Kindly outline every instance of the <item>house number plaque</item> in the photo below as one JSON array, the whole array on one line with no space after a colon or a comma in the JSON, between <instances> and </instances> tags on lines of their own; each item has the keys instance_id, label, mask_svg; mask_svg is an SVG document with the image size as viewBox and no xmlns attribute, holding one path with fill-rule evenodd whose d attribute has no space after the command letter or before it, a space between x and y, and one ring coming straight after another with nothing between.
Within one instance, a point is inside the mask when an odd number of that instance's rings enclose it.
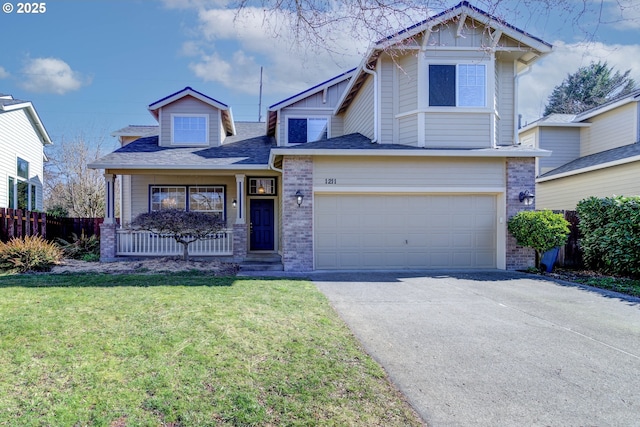
<instances>
[{"instance_id":1,"label":"house number plaque","mask_svg":"<svg viewBox=\"0 0 640 427\"><path fill-rule=\"evenodd\" d=\"M335 178L326 178L325 180L325 184L328 184L333 185L337 184L337 179Z\"/></svg>"}]
</instances>

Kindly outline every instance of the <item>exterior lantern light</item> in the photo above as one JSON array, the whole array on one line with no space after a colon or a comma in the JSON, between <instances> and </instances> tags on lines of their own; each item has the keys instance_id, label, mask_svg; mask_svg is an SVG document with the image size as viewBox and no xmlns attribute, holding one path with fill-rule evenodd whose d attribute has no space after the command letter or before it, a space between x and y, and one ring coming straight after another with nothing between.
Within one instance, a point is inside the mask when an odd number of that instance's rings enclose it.
<instances>
[{"instance_id":1,"label":"exterior lantern light","mask_svg":"<svg viewBox=\"0 0 640 427\"><path fill-rule=\"evenodd\" d=\"M296 200L296 204L297 202L298 207L300 207L303 201L304 196L299 189L295 194Z\"/></svg>"},{"instance_id":2,"label":"exterior lantern light","mask_svg":"<svg viewBox=\"0 0 640 427\"><path fill-rule=\"evenodd\" d=\"M234 199L232 202L233 209L234 208L238 207L237 206L237 200Z\"/></svg>"},{"instance_id":3,"label":"exterior lantern light","mask_svg":"<svg viewBox=\"0 0 640 427\"><path fill-rule=\"evenodd\" d=\"M535 197L535 195L531 193L527 190L524 191L519 193L519 201L525 205L525 206L529 206L532 205Z\"/></svg>"}]
</instances>

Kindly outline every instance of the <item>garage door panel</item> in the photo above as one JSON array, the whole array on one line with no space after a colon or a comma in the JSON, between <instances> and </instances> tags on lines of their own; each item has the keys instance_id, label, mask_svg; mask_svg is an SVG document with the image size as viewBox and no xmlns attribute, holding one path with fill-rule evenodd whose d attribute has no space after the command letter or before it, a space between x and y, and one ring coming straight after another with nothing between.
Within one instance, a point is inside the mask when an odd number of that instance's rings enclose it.
<instances>
[{"instance_id":1,"label":"garage door panel","mask_svg":"<svg viewBox=\"0 0 640 427\"><path fill-rule=\"evenodd\" d=\"M496 268L496 215L497 197L488 195L405 195L401 196L385 195L316 195L314 213L316 268L321 269L462 268Z\"/></svg>"}]
</instances>

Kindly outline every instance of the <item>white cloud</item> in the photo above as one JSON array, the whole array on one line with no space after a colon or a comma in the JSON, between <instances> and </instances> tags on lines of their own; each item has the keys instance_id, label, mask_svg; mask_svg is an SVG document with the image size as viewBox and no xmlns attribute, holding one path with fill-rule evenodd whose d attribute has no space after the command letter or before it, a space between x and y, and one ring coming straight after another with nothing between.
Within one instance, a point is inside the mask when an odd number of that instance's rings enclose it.
<instances>
[{"instance_id":1,"label":"white cloud","mask_svg":"<svg viewBox=\"0 0 640 427\"><path fill-rule=\"evenodd\" d=\"M32 92L45 93L52 93L61 95L71 91L77 90L81 87L90 83L90 79L84 77L79 73L71 69L69 65L61 59L55 58L36 58L28 60L22 72L26 77L21 85L25 89Z\"/></svg>"},{"instance_id":2,"label":"white cloud","mask_svg":"<svg viewBox=\"0 0 640 427\"><path fill-rule=\"evenodd\" d=\"M541 117L549 96L557 85L561 84L568 74L575 72L579 67L588 65L592 62L606 62L616 70L622 73L630 69L632 78L640 85L640 45L607 45L600 43L578 44L566 44L557 40L554 44L554 51L533 66L531 72L525 75L520 79L519 100L519 113L523 115L523 124L537 119Z\"/></svg>"},{"instance_id":3,"label":"white cloud","mask_svg":"<svg viewBox=\"0 0 640 427\"><path fill-rule=\"evenodd\" d=\"M266 12L257 8L245 8L240 15L233 9L200 9L199 14L199 28L200 40L185 43L182 50L184 54L195 55L199 58L191 63L190 68L199 77L207 81L215 81L249 94L257 94L259 89L258 83L260 66L264 66L264 93L273 93L285 95L292 94L358 65L367 45L342 36L348 31L326 34L326 48L309 43L297 42L291 24L291 16L284 12ZM269 13L269 24L265 25L266 13Z\"/></svg>"},{"instance_id":4,"label":"white cloud","mask_svg":"<svg viewBox=\"0 0 640 427\"><path fill-rule=\"evenodd\" d=\"M8 78L10 75L10 73L3 68L5 67L0 66L0 79Z\"/></svg>"}]
</instances>

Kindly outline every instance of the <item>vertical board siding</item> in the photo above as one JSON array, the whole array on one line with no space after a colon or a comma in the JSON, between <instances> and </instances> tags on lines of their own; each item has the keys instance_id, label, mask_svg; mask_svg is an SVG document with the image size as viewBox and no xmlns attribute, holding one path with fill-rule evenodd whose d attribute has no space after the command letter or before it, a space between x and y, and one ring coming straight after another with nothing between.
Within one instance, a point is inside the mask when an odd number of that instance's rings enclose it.
<instances>
[{"instance_id":1,"label":"vertical board siding","mask_svg":"<svg viewBox=\"0 0 640 427\"><path fill-rule=\"evenodd\" d=\"M588 197L610 197L614 195L631 196L640 195L640 181L638 177L640 173L640 161L627 164L601 169L594 171L543 182L536 183L536 208L541 209L566 210L574 210L579 201Z\"/></svg>"},{"instance_id":2,"label":"vertical board siding","mask_svg":"<svg viewBox=\"0 0 640 427\"><path fill-rule=\"evenodd\" d=\"M630 144L637 142L638 134L637 111L638 103L634 102L594 117L588 121L592 123L589 128L584 128L582 132L587 136L583 139L580 156L584 156Z\"/></svg>"},{"instance_id":3,"label":"vertical board siding","mask_svg":"<svg viewBox=\"0 0 640 427\"><path fill-rule=\"evenodd\" d=\"M539 148L552 151L551 157L543 157L539 158L540 174L545 173L580 157L580 128L541 127L539 131L540 144Z\"/></svg>"},{"instance_id":4,"label":"vertical board siding","mask_svg":"<svg viewBox=\"0 0 640 427\"><path fill-rule=\"evenodd\" d=\"M351 103L344 116L344 132L347 134L358 132L369 138L374 138L374 111L373 107L374 99L374 93L373 76L368 76L357 95Z\"/></svg>"},{"instance_id":5,"label":"vertical board siding","mask_svg":"<svg viewBox=\"0 0 640 427\"><path fill-rule=\"evenodd\" d=\"M425 113L426 146L437 148L488 148L493 145L490 138L491 122L489 113Z\"/></svg>"},{"instance_id":6,"label":"vertical board siding","mask_svg":"<svg viewBox=\"0 0 640 427\"><path fill-rule=\"evenodd\" d=\"M200 101L192 96L186 96L185 97L163 107L160 116L160 136L159 146L171 146L172 133L171 132L171 114L209 114L209 146L217 146L221 144L220 135L221 130L220 127L220 110Z\"/></svg>"},{"instance_id":7,"label":"vertical board siding","mask_svg":"<svg viewBox=\"0 0 640 427\"><path fill-rule=\"evenodd\" d=\"M17 156L29 162L29 177L30 183L36 186L36 210L43 210L42 200L44 152L43 145L24 109L6 112L0 113L0 145L2 149L0 156L0 207L8 207L8 176L17 177Z\"/></svg>"}]
</instances>

